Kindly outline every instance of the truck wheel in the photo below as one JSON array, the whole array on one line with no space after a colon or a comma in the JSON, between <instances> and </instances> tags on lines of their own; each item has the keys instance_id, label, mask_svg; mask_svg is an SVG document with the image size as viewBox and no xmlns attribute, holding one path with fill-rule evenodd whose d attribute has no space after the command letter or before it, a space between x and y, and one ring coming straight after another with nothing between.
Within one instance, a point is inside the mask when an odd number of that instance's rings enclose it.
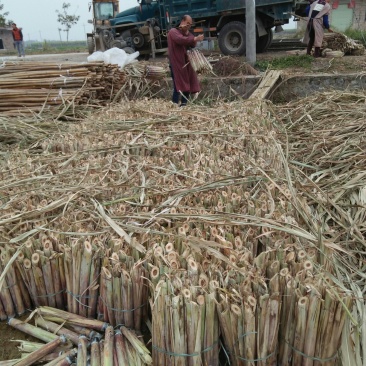
<instances>
[{"instance_id":1,"label":"truck wheel","mask_svg":"<svg viewBox=\"0 0 366 366\"><path fill-rule=\"evenodd\" d=\"M128 54L132 54L136 51L131 47L124 47L123 50Z\"/></svg>"},{"instance_id":2,"label":"truck wheel","mask_svg":"<svg viewBox=\"0 0 366 366\"><path fill-rule=\"evenodd\" d=\"M94 38L92 37L87 37L87 45L89 54L92 54L94 51L95 47L94 42Z\"/></svg>"},{"instance_id":3,"label":"truck wheel","mask_svg":"<svg viewBox=\"0 0 366 366\"><path fill-rule=\"evenodd\" d=\"M220 30L218 40L219 47L223 54L228 55L241 55L245 54L246 46L246 33L245 24L241 22L237 21L233 21L228 23Z\"/></svg>"},{"instance_id":4,"label":"truck wheel","mask_svg":"<svg viewBox=\"0 0 366 366\"><path fill-rule=\"evenodd\" d=\"M272 29L267 29L267 34L264 36L257 38L256 49L257 53L262 53L266 51L269 47L271 44L273 40L273 33Z\"/></svg>"},{"instance_id":5,"label":"truck wheel","mask_svg":"<svg viewBox=\"0 0 366 366\"><path fill-rule=\"evenodd\" d=\"M140 54L137 59L140 61L148 61L150 58L150 54L142 54L142 55Z\"/></svg>"}]
</instances>

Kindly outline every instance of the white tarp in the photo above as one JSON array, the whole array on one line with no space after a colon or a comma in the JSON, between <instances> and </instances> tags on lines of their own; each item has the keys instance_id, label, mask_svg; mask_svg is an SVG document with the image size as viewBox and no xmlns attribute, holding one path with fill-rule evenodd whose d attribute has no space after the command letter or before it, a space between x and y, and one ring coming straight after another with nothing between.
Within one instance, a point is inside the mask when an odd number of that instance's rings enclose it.
<instances>
[{"instance_id":1,"label":"white tarp","mask_svg":"<svg viewBox=\"0 0 366 366\"><path fill-rule=\"evenodd\" d=\"M88 62L102 61L107 64L117 64L121 68L133 62L136 62L140 52L137 51L131 54L126 53L123 49L118 48L114 47L103 52L101 51L97 51L92 54L87 58Z\"/></svg>"}]
</instances>

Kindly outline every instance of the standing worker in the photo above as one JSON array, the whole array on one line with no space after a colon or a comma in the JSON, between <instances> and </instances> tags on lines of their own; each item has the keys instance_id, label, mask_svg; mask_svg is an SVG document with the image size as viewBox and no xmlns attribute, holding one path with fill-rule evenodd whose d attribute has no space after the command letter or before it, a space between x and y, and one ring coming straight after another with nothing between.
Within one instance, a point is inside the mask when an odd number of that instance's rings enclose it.
<instances>
[{"instance_id":1,"label":"standing worker","mask_svg":"<svg viewBox=\"0 0 366 366\"><path fill-rule=\"evenodd\" d=\"M334 32L330 29L329 22L329 15L331 8L329 4L328 5L329 0L318 0L313 2L309 5L307 9L308 14L308 20L304 40L305 43L308 43L307 50L307 54L311 56L312 47L315 46L314 57L321 57L320 48L321 48L324 35L324 28L328 29L329 32Z\"/></svg>"},{"instance_id":2,"label":"standing worker","mask_svg":"<svg viewBox=\"0 0 366 366\"><path fill-rule=\"evenodd\" d=\"M14 46L15 46L18 52L18 57L22 57L21 56L25 57L23 42L23 36L21 28L17 28L17 27L15 23L12 23L12 33L14 42Z\"/></svg>"},{"instance_id":3,"label":"standing worker","mask_svg":"<svg viewBox=\"0 0 366 366\"><path fill-rule=\"evenodd\" d=\"M189 62L187 54L187 48L191 47L195 47L198 41L202 41L204 38L203 34L196 36L189 32L192 25L192 18L188 15L184 15L178 28L171 29L168 34L168 53L174 90L172 99L173 103L179 103L180 97L182 106L186 105L190 94L198 93L200 91L200 87L196 73L193 69Z\"/></svg>"}]
</instances>

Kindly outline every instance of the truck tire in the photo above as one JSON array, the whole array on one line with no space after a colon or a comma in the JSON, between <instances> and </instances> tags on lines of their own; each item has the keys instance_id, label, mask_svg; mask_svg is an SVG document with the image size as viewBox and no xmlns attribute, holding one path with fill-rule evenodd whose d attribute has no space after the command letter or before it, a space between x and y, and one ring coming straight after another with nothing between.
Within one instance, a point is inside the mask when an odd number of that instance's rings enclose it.
<instances>
[{"instance_id":1,"label":"truck tire","mask_svg":"<svg viewBox=\"0 0 366 366\"><path fill-rule=\"evenodd\" d=\"M246 48L246 33L245 24L241 22L237 21L233 21L228 23L220 30L218 40L218 44L220 49L224 55L241 55L245 54Z\"/></svg>"},{"instance_id":2,"label":"truck tire","mask_svg":"<svg viewBox=\"0 0 366 366\"><path fill-rule=\"evenodd\" d=\"M266 51L270 46L273 40L273 33L272 29L267 29L267 34L264 36L257 38L256 47L257 54L258 53L262 53Z\"/></svg>"},{"instance_id":3,"label":"truck tire","mask_svg":"<svg viewBox=\"0 0 366 366\"><path fill-rule=\"evenodd\" d=\"M87 37L87 46L89 54L92 54L94 51L95 47L94 42L94 38L92 37Z\"/></svg>"},{"instance_id":4,"label":"truck tire","mask_svg":"<svg viewBox=\"0 0 366 366\"><path fill-rule=\"evenodd\" d=\"M132 54L136 51L131 47L124 47L123 50L128 54Z\"/></svg>"}]
</instances>

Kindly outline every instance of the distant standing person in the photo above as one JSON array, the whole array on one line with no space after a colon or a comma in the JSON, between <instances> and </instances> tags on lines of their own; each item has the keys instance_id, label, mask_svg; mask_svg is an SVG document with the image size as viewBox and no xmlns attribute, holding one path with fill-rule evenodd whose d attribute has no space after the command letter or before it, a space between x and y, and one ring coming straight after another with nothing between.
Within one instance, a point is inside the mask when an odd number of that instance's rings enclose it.
<instances>
[{"instance_id":1,"label":"distant standing person","mask_svg":"<svg viewBox=\"0 0 366 366\"><path fill-rule=\"evenodd\" d=\"M23 36L21 28L17 28L16 24L14 23L12 23L12 32L14 43L15 46L18 52L18 57L22 57L21 56L25 57L24 47L23 42Z\"/></svg>"},{"instance_id":2,"label":"distant standing person","mask_svg":"<svg viewBox=\"0 0 366 366\"><path fill-rule=\"evenodd\" d=\"M190 94L198 93L200 91L200 87L196 73L193 69L189 62L187 54L187 49L190 47L195 47L198 41L202 41L204 38L203 34L195 36L189 31L192 25L192 18L188 15L184 15L178 28L171 29L168 34L168 53L174 90L172 99L173 103L179 103L181 97L181 105L186 105Z\"/></svg>"},{"instance_id":3,"label":"distant standing person","mask_svg":"<svg viewBox=\"0 0 366 366\"><path fill-rule=\"evenodd\" d=\"M304 42L308 44L307 49L307 54L310 55L312 50L313 46L315 47L314 53L314 57L321 57L320 50L322 45L324 34L324 28L330 32L334 32L330 29L329 20L329 15L331 8L329 4L328 5L329 0L318 0L313 2L309 5L307 9L308 21L304 38Z\"/></svg>"}]
</instances>

